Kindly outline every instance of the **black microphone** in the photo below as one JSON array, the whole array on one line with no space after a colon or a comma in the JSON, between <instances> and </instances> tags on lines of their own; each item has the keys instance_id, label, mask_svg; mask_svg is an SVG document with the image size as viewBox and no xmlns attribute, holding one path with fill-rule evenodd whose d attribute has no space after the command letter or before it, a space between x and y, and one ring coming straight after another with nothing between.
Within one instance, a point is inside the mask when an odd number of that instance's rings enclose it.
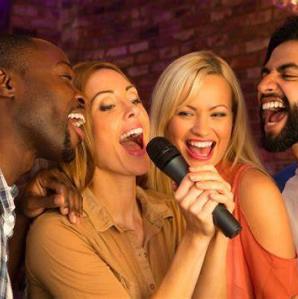
<instances>
[{"instance_id":1,"label":"black microphone","mask_svg":"<svg viewBox=\"0 0 298 299\"><path fill-rule=\"evenodd\" d=\"M188 164L174 145L169 142L166 138L162 137L154 137L148 144L146 149L148 154L150 158L158 168L166 174L178 184L181 182L184 177L188 172ZM221 229L225 236L232 238L239 234L241 230L241 225L230 212L226 209L224 205L220 203L215 208L212 213L213 217L213 221L216 226Z\"/></svg>"}]
</instances>

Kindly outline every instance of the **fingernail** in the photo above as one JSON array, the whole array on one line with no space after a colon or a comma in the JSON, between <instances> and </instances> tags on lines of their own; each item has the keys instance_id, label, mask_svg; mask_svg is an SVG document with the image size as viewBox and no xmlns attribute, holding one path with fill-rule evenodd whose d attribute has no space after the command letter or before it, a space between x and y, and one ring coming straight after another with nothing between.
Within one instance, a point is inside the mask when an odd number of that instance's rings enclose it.
<instances>
[{"instance_id":1,"label":"fingernail","mask_svg":"<svg viewBox=\"0 0 298 299\"><path fill-rule=\"evenodd\" d=\"M196 182L196 177L193 175L189 175L190 180L194 182L195 180Z\"/></svg>"},{"instance_id":2,"label":"fingernail","mask_svg":"<svg viewBox=\"0 0 298 299\"><path fill-rule=\"evenodd\" d=\"M75 224L77 220L77 218L73 212L70 213L70 218L71 222Z\"/></svg>"}]
</instances>

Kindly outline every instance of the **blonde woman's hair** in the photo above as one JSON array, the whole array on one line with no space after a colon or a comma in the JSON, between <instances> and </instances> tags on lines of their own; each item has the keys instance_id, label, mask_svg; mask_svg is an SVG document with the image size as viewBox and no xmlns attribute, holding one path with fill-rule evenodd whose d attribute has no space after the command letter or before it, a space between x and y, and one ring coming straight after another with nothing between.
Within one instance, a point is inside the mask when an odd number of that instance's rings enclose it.
<instances>
[{"instance_id":1,"label":"blonde woman's hair","mask_svg":"<svg viewBox=\"0 0 298 299\"><path fill-rule=\"evenodd\" d=\"M86 112L85 114L86 122L83 127L85 135L84 141L79 145L76 149L75 159L70 163L62 164L62 170L66 173L78 190L82 191L92 183L95 168L94 157L94 147L93 130L91 118L91 109L90 105L86 104ZM74 66L75 76L74 83L77 89L84 94L87 82L92 75L97 71L104 69L110 69L120 73L123 77L129 81L126 76L116 65L107 62L89 61L80 63Z\"/></svg>"},{"instance_id":2,"label":"blonde woman's hair","mask_svg":"<svg viewBox=\"0 0 298 299\"><path fill-rule=\"evenodd\" d=\"M185 104L193 95L197 93L205 77L211 74L220 75L228 82L231 88L233 96L232 101L233 123L233 129L230 143L224 155L222 161L229 161L233 167L238 163L246 163L254 165L262 171L265 171L257 155L248 124L246 108L245 103L239 83L234 73L228 64L221 58L209 51L200 51L188 54L177 59L168 66L163 72L159 78L152 94L152 99L150 116L151 122L151 137L163 136L168 138L167 129L168 123L174 115L178 107ZM170 179L151 164L148 179L148 187L169 194L173 193Z\"/></svg>"}]
</instances>

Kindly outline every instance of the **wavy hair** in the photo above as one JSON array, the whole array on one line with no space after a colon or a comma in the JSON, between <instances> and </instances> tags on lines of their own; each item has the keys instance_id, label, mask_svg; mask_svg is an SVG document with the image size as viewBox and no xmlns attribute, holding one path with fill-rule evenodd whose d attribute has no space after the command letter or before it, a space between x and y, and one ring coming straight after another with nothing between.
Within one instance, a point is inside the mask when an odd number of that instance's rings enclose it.
<instances>
[{"instance_id":1,"label":"wavy hair","mask_svg":"<svg viewBox=\"0 0 298 299\"><path fill-rule=\"evenodd\" d=\"M173 62L163 71L156 84L152 95L152 99L150 116L151 122L151 137L160 136L168 137L167 128L169 122L174 115L178 107L185 104L191 96L197 93L204 78L209 75L214 74L222 76L229 84L231 88L233 96L232 100L233 128L230 142L222 160L230 162L232 167L239 163L248 163L253 165L264 172L265 171L258 157L252 136L248 124L246 107L242 92L238 81L234 73L228 64L221 58L210 51L198 51L183 56L177 59ZM169 194L173 193L170 179L151 164L148 179L148 187Z\"/></svg>"}]
</instances>

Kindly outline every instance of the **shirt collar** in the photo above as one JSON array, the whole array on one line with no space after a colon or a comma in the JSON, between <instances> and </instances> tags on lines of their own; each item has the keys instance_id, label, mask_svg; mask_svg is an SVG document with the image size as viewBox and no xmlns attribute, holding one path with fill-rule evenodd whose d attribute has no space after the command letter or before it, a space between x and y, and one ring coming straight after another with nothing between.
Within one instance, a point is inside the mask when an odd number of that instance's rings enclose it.
<instances>
[{"instance_id":1,"label":"shirt collar","mask_svg":"<svg viewBox=\"0 0 298 299\"><path fill-rule=\"evenodd\" d=\"M167 201L171 200L164 195L153 191L144 190L140 187L137 187L137 198L141 206L143 219L144 218L153 225L159 228L164 224L165 219L170 218L174 216L173 211L172 211L168 202ZM107 230L113 226L120 231L124 231L124 229L118 226L114 221L112 217L108 211L95 197L91 190L87 189L84 193L84 211L87 215L97 231L103 232Z\"/></svg>"},{"instance_id":2,"label":"shirt collar","mask_svg":"<svg viewBox=\"0 0 298 299\"><path fill-rule=\"evenodd\" d=\"M0 212L1 214L6 213L12 212L15 208L14 202L14 198L18 195L18 187L17 189L16 185L8 186L8 185L4 176L0 168L0 200L1 204L0 207L1 211Z\"/></svg>"}]
</instances>

